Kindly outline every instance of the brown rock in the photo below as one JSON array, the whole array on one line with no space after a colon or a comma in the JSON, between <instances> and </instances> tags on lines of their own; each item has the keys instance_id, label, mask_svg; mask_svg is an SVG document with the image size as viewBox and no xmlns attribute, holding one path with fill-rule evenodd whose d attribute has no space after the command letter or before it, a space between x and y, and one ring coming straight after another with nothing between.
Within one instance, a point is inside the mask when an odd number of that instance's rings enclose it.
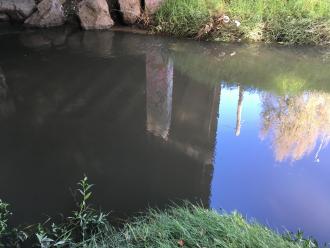
<instances>
[{"instance_id":1,"label":"brown rock","mask_svg":"<svg viewBox=\"0 0 330 248\"><path fill-rule=\"evenodd\" d=\"M0 0L0 13L3 13L10 17L13 20L20 21L24 21L27 17L31 15L34 10L36 6L34 0Z\"/></svg>"},{"instance_id":2,"label":"brown rock","mask_svg":"<svg viewBox=\"0 0 330 248\"><path fill-rule=\"evenodd\" d=\"M140 0L119 0L120 9L123 14L123 18L125 23L128 24L134 24L138 19L141 14L141 5Z\"/></svg>"},{"instance_id":3,"label":"brown rock","mask_svg":"<svg viewBox=\"0 0 330 248\"><path fill-rule=\"evenodd\" d=\"M165 1L166 0L145 0L145 9L147 14L152 15L156 12Z\"/></svg>"},{"instance_id":4,"label":"brown rock","mask_svg":"<svg viewBox=\"0 0 330 248\"><path fill-rule=\"evenodd\" d=\"M40 27L51 27L63 25L65 22L65 17L62 4L61 4L60 0L44 0L38 4L37 7L37 11L25 21L25 24L29 26Z\"/></svg>"},{"instance_id":5,"label":"brown rock","mask_svg":"<svg viewBox=\"0 0 330 248\"><path fill-rule=\"evenodd\" d=\"M81 22L81 26L85 29L87 30L96 29L107 29L111 28L114 24L109 12L109 7L106 0L84 0L78 4L78 16Z\"/></svg>"}]
</instances>

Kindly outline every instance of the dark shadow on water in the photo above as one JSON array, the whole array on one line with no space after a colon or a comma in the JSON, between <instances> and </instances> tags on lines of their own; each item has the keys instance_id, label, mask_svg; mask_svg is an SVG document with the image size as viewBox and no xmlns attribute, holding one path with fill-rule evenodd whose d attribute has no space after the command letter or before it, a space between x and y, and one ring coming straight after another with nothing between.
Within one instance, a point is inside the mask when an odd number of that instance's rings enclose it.
<instances>
[{"instance_id":1,"label":"dark shadow on water","mask_svg":"<svg viewBox=\"0 0 330 248\"><path fill-rule=\"evenodd\" d=\"M280 229L284 226L294 230L300 228L322 240L327 240L330 227L325 216L330 216L329 179L329 150L327 145L330 137L330 89L329 52L315 48L287 48L276 46L236 44L217 44L111 32L83 32L70 27L60 29L19 31L14 32L2 29L0 33L0 197L12 205L14 223L33 223L45 220L45 215L67 214L75 206L69 189L86 174L95 185L93 203L106 211L113 211L113 217L130 216L149 207L166 207L169 203L185 200L200 202L205 206L229 211L237 209L247 216ZM315 218L304 217L318 206L319 212Z\"/></svg>"}]
</instances>

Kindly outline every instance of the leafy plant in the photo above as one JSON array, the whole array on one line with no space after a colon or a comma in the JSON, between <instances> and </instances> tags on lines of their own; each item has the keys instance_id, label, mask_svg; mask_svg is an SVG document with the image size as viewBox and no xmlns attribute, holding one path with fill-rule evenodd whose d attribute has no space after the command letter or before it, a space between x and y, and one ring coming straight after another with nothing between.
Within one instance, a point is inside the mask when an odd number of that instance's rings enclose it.
<instances>
[{"instance_id":1,"label":"leafy plant","mask_svg":"<svg viewBox=\"0 0 330 248\"><path fill-rule=\"evenodd\" d=\"M8 223L7 225L9 215L11 215L11 214L8 209L9 204L8 204L4 202L0 199L0 236L1 236L7 231Z\"/></svg>"},{"instance_id":2,"label":"leafy plant","mask_svg":"<svg viewBox=\"0 0 330 248\"><path fill-rule=\"evenodd\" d=\"M22 228L10 228L8 224L8 220L9 218L12 214L9 210L9 204L6 203L0 199L0 247L18 247L28 238L28 234L23 230L20 229Z\"/></svg>"},{"instance_id":3,"label":"leafy plant","mask_svg":"<svg viewBox=\"0 0 330 248\"><path fill-rule=\"evenodd\" d=\"M77 192L79 193L79 197L76 203L77 209L72 212L72 216L65 218L61 224L51 223L49 226L50 219L43 224L39 224L36 236L39 246L43 248L56 247L65 247L69 246L71 247L80 242L88 242L88 240L95 236L106 232L109 228L109 224L106 217L109 215L96 210L90 206L88 202L92 195L91 189L93 185L88 183L88 178L85 176L78 184Z\"/></svg>"}]
</instances>

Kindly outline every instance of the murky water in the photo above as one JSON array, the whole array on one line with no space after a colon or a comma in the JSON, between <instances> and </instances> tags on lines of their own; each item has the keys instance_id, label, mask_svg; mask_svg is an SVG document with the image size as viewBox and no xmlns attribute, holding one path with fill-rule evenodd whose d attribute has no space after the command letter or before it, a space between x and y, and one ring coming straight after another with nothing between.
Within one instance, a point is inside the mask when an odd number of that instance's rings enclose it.
<instances>
[{"instance_id":1,"label":"murky water","mask_svg":"<svg viewBox=\"0 0 330 248\"><path fill-rule=\"evenodd\" d=\"M86 173L94 185L94 203L117 216L128 216L151 206L163 207L171 202L180 200L201 201L205 206L230 212L234 210L280 231L301 229L323 242L330 239L330 108L330 54L314 48L285 48L277 46L215 44L111 32L83 32L68 28L25 32L6 27L0 28L0 197L12 205L14 223L34 223L56 213L68 213L74 205L69 188L76 188L75 183Z\"/></svg>"}]
</instances>

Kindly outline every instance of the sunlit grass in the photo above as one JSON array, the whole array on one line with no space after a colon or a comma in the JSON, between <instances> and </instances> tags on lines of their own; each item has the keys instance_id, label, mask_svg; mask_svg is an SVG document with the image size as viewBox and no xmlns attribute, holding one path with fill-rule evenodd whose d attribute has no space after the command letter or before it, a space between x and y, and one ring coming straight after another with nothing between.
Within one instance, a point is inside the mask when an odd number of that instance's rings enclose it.
<instances>
[{"instance_id":1,"label":"sunlit grass","mask_svg":"<svg viewBox=\"0 0 330 248\"><path fill-rule=\"evenodd\" d=\"M181 1L173 0L167 0L162 7L158 12L155 17L158 24L158 31L170 33L180 36L192 36L196 35L203 24L207 22L212 15L214 10L215 11L222 7L219 1L213 0L179 0Z\"/></svg>"},{"instance_id":2,"label":"sunlit grass","mask_svg":"<svg viewBox=\"0 0 330 248\"><path fill-rule=\"evenodd\" d=\"M119 232L111 236L109 243L117 247L181 247L224 247L228 248L245 247L257 248L274 247L308 247L307 243L312 241L303 240L294 243L291 239L285 238L266 227L253 222L249 223L239 214L235 213L231 214L223 214L221 215L214 211L188 205L185 207L174 207L164 211L158 211L152 210L145 216L136 219L132 224L128 224Z\"/></svg>"},{"instance_id":3,"label":"sunlit grass","mask_svg":"<svg viewBox=\"0 0 330 248\"><path fill-rule=\"evenodd\" d=\"M256 41L262 40L266 42L280 42L290 44L322 44L330 42L330 1L325 0L231 0L167 0L160 10L156 14L155 18L157 31L180 36L196 37L203 28L207 25L214 27L205 38L220 40L228 40L228 36L237 39L244 39ZM240 28L232 28L230 24L224 25L211 21L213 16L227 15L233 20L237 20L241 22Z\"/></svg>"}]
</instances>

